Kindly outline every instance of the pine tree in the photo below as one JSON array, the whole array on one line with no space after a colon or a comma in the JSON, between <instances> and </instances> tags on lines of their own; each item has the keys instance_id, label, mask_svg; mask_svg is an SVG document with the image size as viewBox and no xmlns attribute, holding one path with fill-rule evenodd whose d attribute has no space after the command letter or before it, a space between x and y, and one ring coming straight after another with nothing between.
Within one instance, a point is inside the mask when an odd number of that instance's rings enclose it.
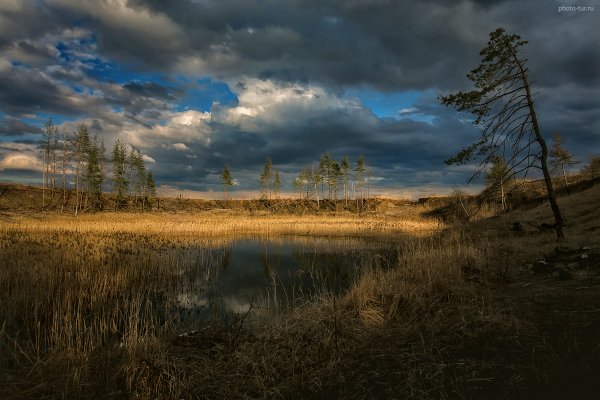
<instances>
[{"instance_id":1,"label":"pine tree","mask_svg":"<svg viewBox=\"0 0 600 400\"><path fill-rule=\"evenodd\" d=\"M305 199L309 199L311 191L312 173L312 167L309 166L304 168L299 174L295 180L298 191L299 190L301 200L304 196Z\"/></svg>"},{"instance_id":2,"label":"pine tree","mask_svg":"<svg viewBox=\"0 0 600 400\"><path fill-rule=\"evenodd\" d=\"M558 132L554 134L553 141L553 145L551 149L549 154L551 159L550 164L554 173L561 172L565 183L565 186L568 187L568 182L567 177L566 170L568 166L574 165L580 163L575 158L572 153L571 153L563 147L565 141Z\"/></svg>"},{"instance_id":3,"label":"pine tree","mask_svg":"<svg viewBox=\"0 0 600 400\"><path fill-rule=\"evenodd\" d=\"M468 92L460 92L440 98L443 105L454 107L458 112L468 112L475 117L474 124L482 127L480 139L460 151L457 155L446 160L447 164L464 164L476 159L481 159L478 170L472 179L484 170L495 155L504 155L508 157L507 162L512 174L525 173L533 167L540 168L543 174L548 198L554 217L557 240L564 239L562 216L557 201L547 162L548 149L539 127L528 69L526 65L527 61L520 52L520 48L527 43L517 35L509 35L504 29L500 28L490 34L488 44L480 53L482 60L480 65L467 74L467 78L473 82L475 88Z\"/></svg>"},{"instance_id":4,"label":"pine tree","mask_svg":"<svg viewBox=\"0 0 600 400\"><path fill-rule=\"evenodd\" d=\"M234 184L232 175L230 170L226 163L225 165L221 176L224 189L224 199L227 200L227 196L228 188L231 188Z\"/></svg>"},{"instance_id":5,"label":"pine tree","mask_svg":"<svg viewBox=\"0 0 600 400\"><path fill-rule=\"evenodd\" d=\"M337 200L338 190L338 182L340 178L341 174L341 170L340 165L337 161L330 157L328 168L328 184L330 196L333 200Z\"/></svg>"},{"instance_id":6,"label":"pine tree","mask_svg":"<svg viewBox=\"0 0 600 400\"><path fill-rule=\"evenodd\" d=\"M361 200L364 198L364 191L366 179L366 164L364 156L360 155L356 162L355 172L356 180L358 186L359 194L357 194L357 200L359 195Z\"/></svg>"},{"instance_id":7,"label":"pine tree","mask_svg":"<svg viewBox=\"0 0 600 400\"><path fill-rule=\"evenodd\" d=\"M99 165L100 173L103 179L103 184L107 176L106 172L106 163L107 161L105 144L104 143L104 139L99 139L98 143Z\"/></svg>"},{"instance_id":8,"label":"pine tree","mask_svg":"<svg viewBox=\"0 0 600 400\"><path fill-rule=\"evenodd\" d=\"M42 206L45 207L46 190L50 188L51 177L50 179L52 164L52 156L54 152L53 150L55 141L55 137L58 133L57 128L54 126L51 118L49 118L45 125L45 130L43 131L41 140L38 146L42 155L43 165L42 196Z\"/></svg>"},{"instance_id":9,"label":"pine tree","mask_svg":"<svg viewBox=\"0 0 600 400\"><path fill-rule=\"evenodd\" d=\"M77 128L73 136L70 140L70 145L74 163L75 197L76 198L75 205L75 215L78 215L83 205L84 187L82 177L85 172L90 146L90 140L88 126L82 123Z\"/></svg>"},{"instance_id":10,"label":"pine tree","mask_svg":"<svg viewBox=\"0 0 600 400\"><path fill-rule=\"evenodd\" d=\"M322 154L320 158L317 172L318 172L320 182L321 186L321 198L325 198L324 191L324 187L326 180L328 184L328 190L329 198L331 198L331 188L329 185L329 178L332 158L327 151L326 153Z\"/></svg>"},{"instance_id":11,"label":"pine tree","mask_svg":"<svg viewBox=\"0 0 600 400\"><path fill-rule=\"evenodd\" d=\"M86 191L89 198L91 210L102 210L102 193L103 179L104 179L101 168L101 144L97 136L95 136L86 149L86 156L85 169L83 179Z\"/></svg>"},{"instance_id":12,"label":"pine tree","mask_svg":"<svg viewBox=\"0 0 600 400\"><path fill-rule=\"evenodd\" d=\"M136 167L136 154L134 146L130 146L129 152L127 156L127 164L129 171L129 196L133 201L135 194L135 183L136 173L135 175Z\"/></svg>"},{"instance_id":13,"label":"pine tree","mask_svg":"<svg viewBox=\"0 0 600 400\"><path fill-rule=\"evenodd\" d=\"M349 190L348 185L350 168L350 162L348 157L347 155L342 159L340 167L340 171L343 182L344 199L346 203L347 203L349 195Z\"/></svg>"},{"instance_id":14,"label":"pine tree","mask_svg":"<svg viewBox=\"0 0 600 400\"><path fill-rule=\"evenodd\" d=\"M587 166L586 166L582 169L582 173L591 179L595 179L600 178L600 155L596 155L592 157L591 157L589 162Z\"/></svg>"},{"instance_id":15,"label":"pine tree","mask_svg":"<svg viewBox=\"0 0 600 400\"><path fill-rule=\"evenodd\" d=\"M318 187L319 183L323 183L323 178L319 171L312 163L307 172L309 179L309 186L311 191L317 202L318 209L320 206L320 200Z\"/></svg>"},{"instance_id":16,"label":"pine tree","mask_svg":"<svg viewBox=\"0 0 600 400\"><path fill-rule=\"evenodd\" d=\"M143 157L140 151L131 146L127 160L130 171L130 183L129 187L130 191L130 197L133 197L134 206L137 207L139 198L142 200L142 211L143 211L145 203L142 193L143 193L146 180L145 173L145 166L143 161Z\"/></svg>"},{"instance_id":17,"label":"pine tree","mask_svg":"<svg viewBox=\"0 0 600 400\"><path fill-rule=\"evenodd\" d=\"M145 205L145 198L142 194L145 192L146 176L145 163L144 165L143 157L140 151L136 149L135 153L134 162L134 166L136 175L135 184L135 190L136 206L137 204L137 200L141 198L142 211L144 211Z\"/></svg>"},{"instance_id":18,"label":"pine tree","mask_svg":"<svg viewBox=\"0 0 600 400\"><path fill-rule=\"evenodd\" d=\"M491 165L485 175L486 185L486 192L485 194L493 199L499 199L503 211L506 210L507 206L506 201L506 193L510 188L515 178L510 174L510 170L502 158L498 156L494 156L491 161Z\"/></svg>"},{"instance_id":19,"label":"pine tree","mask_svg":"<svg viewBox=\"0 0 600 400\"><path fill-rule=\"evenodd\" d=\"M63 195L63 200L61 208L61 212L63 211L67 201L67 169L69 156L68 151L68 143L64 129L61 133L61 171Z\"/></svg>"},{"instance_id":20,"label":"pine tree","mask_svg":"<svg viewBox=\"0 0 600 400\"><path fill-rule=\"evenodd\" d=\"M56 189L56 184L57 162L57 153L59 145L59 134L58 127L55 125L52 134L52 142L50 150L51 170L51 178L52 196L54 196Z\"/></svg>"},{"instance_id":21,"label":"pine tree","mask_svg":"<svg viewBox=\"0 0 600 400\"><path fill-rule=\"evenodd\" d=\"M281 180L280 176L279 171L275 171L273 183L273 192L276 198L279 198L280 194L281 186Z\"/></svg>"},{"instance_id":22,"label":"pine tree","mask_svg":"<svg viewBox=\"0 0 600 400\"><path fill-rule=\"evenodd\" d=\"M298 178L302 186L302 192L305 193L305 198L309 200L311 189L311 185L310 185L312 180L311 173L312 167L308 166L301 171Z\"/></svg>"},{"instance_id":23,"label":"pine tree","mask_svg":"<svg viewBox=\"0 0 600 400\"><path fill-rule=\"evenodd\" d=\"M261 198L266 199L271 199L273 171L271 158L269 157L266 161L264 166L263 171L260 176L260 186Z\"/></svg>"},{"instance_id":24,"label":"pine tree","mask_svg":"<svg viewBox=\"0 0 600 400\"><path fill-rule=\"evenodd\" d=\"M123 206L124 202L125 202L128 190L128 183L126 179L126 174L127 156L125 144L121 139L117 139L114 144L111 160L112 162L112 192L115 198L115 211Z\"/></svg>"},{"instance_id":25,"label":"pine tree","mask_svg":"<svg viewBox=\"0 0 600 400\"><path fill-rule=\"evenodd\" d=\"M292 188L293 192L298 192L300 200L301 199L302 199L304 190L303 183L300 177L297 177L292 180Z\"/></svg>"},{"instance_id":26,"label":"pine tree","mask_svg":"<svg viewBox=\"0 0 600 400\"><path fill-rule=\"evenodd\" d=\"M156 185L151 171L148 171L147 175L146 173L145 195L147 199L150 209L152 209L152 204L156 198L157 193L156 192Z\"/></svg>"}]
</instances>

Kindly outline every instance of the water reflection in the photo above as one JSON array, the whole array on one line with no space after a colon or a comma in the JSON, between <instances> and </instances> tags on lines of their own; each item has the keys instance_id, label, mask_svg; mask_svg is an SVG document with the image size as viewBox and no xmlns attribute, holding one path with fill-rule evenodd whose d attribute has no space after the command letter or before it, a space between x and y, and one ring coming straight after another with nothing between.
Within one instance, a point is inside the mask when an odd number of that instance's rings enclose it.
<instances>
[{"instance_id":1,"label":"water reflection","mask_svg":"<svg viewBox=\"0 0 600 400\"><path fill-rule=\"evenodd\" d=\"M166 318L176 318L180 323L194 325L201 324L209 320L225 320L247 312L252 306L255 319L271 315L320 293L328 292L339 293L349 286L359 270L377 263L384 266L397 257L395 249L391 244L354 238L324 238L288 237L284 238L251 238L215 241L201 247L187 248L185 258L197 258L197 262L189 264L193 268L185 268L176 272L182 276L163 298L166 303Z\"/></svg>"}]
</instances>

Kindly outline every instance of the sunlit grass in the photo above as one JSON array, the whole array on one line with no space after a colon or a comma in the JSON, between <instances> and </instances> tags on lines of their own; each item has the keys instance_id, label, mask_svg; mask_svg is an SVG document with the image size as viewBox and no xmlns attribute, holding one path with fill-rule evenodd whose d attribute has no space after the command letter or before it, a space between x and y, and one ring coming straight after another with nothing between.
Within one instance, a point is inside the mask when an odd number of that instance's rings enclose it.
<instances>
[{"instance_id":1,"label":"sunlit grass","mask_svg":"<svg viewBox=\"0 0 600 400\"><path fill-rule=\"evenodd\" d=\"M84 233L89 232L99 233L126 232L140 234L157 234L171 236L195 235L200 236L219 236L235 234L264 234L276 235L285 234L319 236L335 236L370 235L404 233L427 235L443 228L439 221L432 219L424 219L419 214L419 209L396 218L380 215L359 216L350 214L337 215L284 215L268 214L254 215L224 211L183 214L173 213L115 213L85 214L76 218L71 215L49 214L32 217L18 215L0 222L0 229L17 229L21 231L43 233L59 231Z\"/></svg>"},{"instance_id":2,"label":"sunlit grass","mask_svg":"<svg viewBox=\"0 0 600 400\"><path fill-rule=\"evenodd\" d=\"M454 394L467 398L476 385L488 384L499 390L543 374L544 354L553 355L531 320L515 315L511 306L493 301L516 271L523 271L523 265L556 248L552 232L511 232L510 227L515 220L531 228L551 218L550 210L543 206L443 230L438 221L420 218L417 211L393 217L375 214L361 217L352 215L296 216L239 213L223 211L191 214L155 214L107 213L75 217L50 214L39 216L10 215L0 222L0 388L0 397L31 398L197 398L384 397L447 398ZM187 326L176 312L177 297L154 301L163 292L194 284L198 290L217 275L224 254L218 251L243 235L282 244L282 235L302 236L299 246L325 252L332 242L313 243L314 236L332 237L339 252L383 242L397 249L399 259L385 260L377 256L363 260L363 267L345 293L334 295L323 287L315 296L292 302L295 306L251 325L243 312L232 316L228 323ZM599 239L589 234L599 227L598 187L574 199L562 198L566 222L567 246L598 246ZM252 303L252 307L270 307L273 299L265 298ZM384 379L386 385L374 392L369 386ZM191 275L200 269L206 272L200 279ZM507 374L506 381L498 380L498 370ZM371 237L371 242L355 241L359 237Z\"/></svg>"},{"instance_id":3,"label":"sunlit grass","mask_svg":"<svg viewBox=\"0 0 600 400\"><path fill-rule=\"evenodd\" d=\"M107 370L114 357L125 363L119 371L129 391L140 387L138 372L131 363L145 346L163 346L165 338L200 326L186 326L176 311L179 297L171 295L184 287L201 291L211 279L215 279L224 254L218 250L233 245L236 237L253 237L270 245L286 243L281 235L292 235L299 252L353 251L359 248L381 247L381 238L412 233L424 236L440 228L439 223L420 219L414 214L402 220L391 220L377 216L360 217L351 215L335 216L249 215L245 213L210 212L194 214L157 214L107 213L75 217L56 214L36 216L13 215L0 222L0 257L4 261L0 273L0 291L2 326L0 341L1 358L0 368L9 371L36 371L33 378L13 382L12 395L29 393L23 388L36 380L40 385L36 393L68 393L76 397L90 394L86 387L99 372L109 381L115 378ZM268 308L278 303L277 296L285 298L285 303L298 305L307 302L302 289L294 293L268 291L263 299L254 299L254 307ZM50 367L62 371L61 377L47 375ZM316 291L326 298L327 290L324 284ZM197 270L204 270L204 278L197 281ZM161 385L160 381L147 381L144 385ZM327 236L327 240L315 241L314 236ZM380 237L372 241L357 240L365 237ZM310 276L318 282L319 276ZM48 384L59 388L43 387Z\"/></svg>"}]
</instances>

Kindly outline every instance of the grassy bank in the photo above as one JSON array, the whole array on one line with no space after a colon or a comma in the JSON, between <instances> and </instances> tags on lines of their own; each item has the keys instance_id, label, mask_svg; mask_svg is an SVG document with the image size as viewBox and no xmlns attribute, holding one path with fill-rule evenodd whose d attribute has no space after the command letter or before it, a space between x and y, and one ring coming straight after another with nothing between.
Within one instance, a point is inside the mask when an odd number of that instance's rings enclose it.
<instances>
[{"instance_id":1,"label":"grassy bank","mask_svg":"<svg viewBox=\"0 0 600 400\"><path fill-rule=\"evenodd\" d=\"M364 213L393 211L413 203L408 200L397 200L378 198L348 199L344 200L340 199L299 199L297 195L289 197L283 196L271 199L226 199L212 200L192 198L159 196L150 201L130 196L120 202L118 209L115 208L115 197L109 193L102 193L102 208L98 210L91 209L85 199L80 207L79 214L99 212L133 212L137 213L148 212L183 212L190 213L214 210L226 210L234 212L281 214L286 215L303 215L349 213L364 215ZM0 182L0 212L13 212L28 213L49 212L74 215L75 205L75 190L43 190L39 187L28 185L23 185Z\"/></svg>"},{"instance_id":2,"label":"grassy bank","mask_svg":"<svg viewBox=\"0 0 600 400\"><path fill-rule=\"evenodd\" d=\"M547 205L441 230L438 221L421 218L419 209L396 215L302 217L247 214L220 211L195 215L177 214L146 215L122 214L83 215L76 219L53 214L40 216L5 215L0 226L0 249L3 266L0 275L0 354L0 397L17 398L391 398L593 398L599 388L595 378L600 372L600 261L599 246L600 212L597 206L599 186L559 200L565 212L567 241L557 250L553 234L538 227L552 218ZM226 324L215 324L191 331L167 317L168 306L147 302L147 293L158 287L177 284L192 266L185 252L169 251L222 234L234 234L244 232L259 234L359 235L370 234L398 238L399 257L389 269L372 264L361 272L348 292L337 297L324 293L267 322L250 326L242 315ZM208 250L202 263L219 263Z\"/></svg>"},{"instance_id":3,"label":"grassy bank","mask_svg":"<svg viewBox=\"0 0 600 400\"><path fill-rule=\"evenodd\" d=\"M391 215L380 213L361 216L351 214L329 215L282 215L265 213L253 214L244 211L218 210L194 213L109 213L85 214L78 216L50 213L33 217L20 214L5 216L1 225L2 229L15 229L19 231L48 233L60 231L84 233L111 233L122 232L136 234L150 234L170 236L219 236L237 234L274 235L351 236L403 234L420 235L427 235L443 227L436 219L425 219L420 216L421 209L417 206L412 206Z\"/></svg>"}]
</instances>

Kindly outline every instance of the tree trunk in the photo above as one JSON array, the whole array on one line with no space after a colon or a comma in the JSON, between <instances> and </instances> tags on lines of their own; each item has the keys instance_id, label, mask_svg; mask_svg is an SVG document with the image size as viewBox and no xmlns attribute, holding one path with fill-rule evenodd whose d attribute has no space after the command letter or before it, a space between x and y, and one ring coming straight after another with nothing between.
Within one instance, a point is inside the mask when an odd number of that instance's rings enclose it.
<instances>
[{"instance_id":1,"label":"tree trunk","mask_svg":"<svg viewBox=\"0 0 600 400\"><path fill-rule=\"evenodd\" d=\"M57 168L56 163L57 165L56 154L56 145L53 145L52 152L52 197L53 199L55 194L56 188L56 174ZM58 132L55 133L58 134Z\"/></svg>"},{"instance_id":2,"label":"tree trunk","mask_svg":"<svg viewBox=\"0 0 600 400\"><path fill-rule=\"evenodd\" d=\"M536 140L539 144L541 148L541 153L540 162L547 190L548 198L554 217L556 230L557 240L561 242L564 238L563 227L563 220L556 198L551 176L549 172L547 163L548 149L546 143L541 134L539 127L527 76L523 63L513 53L513 56L519 67L520 73L526 92L526 96Z\"/></svg>"},{"instance_id":3,"label":"tree trunk","mask_svg":"<svg viewBox=\"0 0 600 400\"><path fill-rule=\"evenodd\" d=\"M76 217L78 215L79 195L79 168L77 165L75 175L75 195L76 193L75 200L75 213Z\"/></svg>"},{"instance_id":4,"label":"tree trunk","mask_svg":"<svg viewBox=\"0 0 600 400\"><path fill-rule=\"evenodd\" d=\"M63 196L63 203L65 202L66 196L66 163L65 159L63 159L62 163L62 178Z\"/></svg>"},{"instance_id":5,"label":"tree trunk","mask_svg":"<svg viewBox=\"0 0 600 400\"><path fill-rule=\"evenodd\" d=\"M561 163L562 167L563 177L564 179L566 188L568 189L568 182L566 174L565 165L565 163L563 162Z\"/></svg>"},{"instance_id":6,"label":"tree trunk","mask_svg":"<svg viewBox=\"0 0 600 400\"><path fill-rule=\"evenodd\" d=\"M504 190L504 183L502 178L500 179L501 193L501 199L502 211L505 211L506 207L505 195Z\"/></svg>"},{"instance_id":7,"label":"tree trunk","mask_svg":"<svg viewBox=\"0 0 600 400\"><path fill-rule=\"evenodd\" d=\"M43 171L42 194L42 208L46 207L45 206L45 192L46 178L46 174L47 172L45 168ZM44 163L46 163L45 156L44 157Z\"/></svg>"}]
</instances>

